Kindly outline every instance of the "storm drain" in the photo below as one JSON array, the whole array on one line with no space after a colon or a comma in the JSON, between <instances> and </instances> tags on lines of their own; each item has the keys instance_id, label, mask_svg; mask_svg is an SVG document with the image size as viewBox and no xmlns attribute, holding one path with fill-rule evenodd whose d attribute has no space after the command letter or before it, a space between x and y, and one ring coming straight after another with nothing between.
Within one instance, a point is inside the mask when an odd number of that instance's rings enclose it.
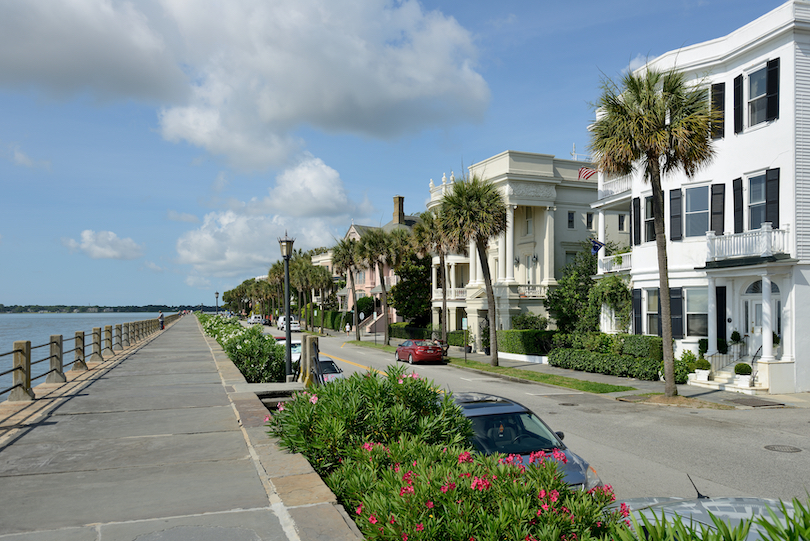
<instances>
[{"instance_id":1,"label":"storm drain","mask_svg":"<svg viewBox=\"0 0 810 541\"><path fill-rule=\"evenodd\" d=\"M802 449L785 445L768 445L764 448L771 451L786 453L793 453L800 452Z\"/></svg>"},{"instance_id":2,"label":"storm drain","mask_svg":"<svg viewBox=\"0 0 810 541\"><path fill-rule=\"evenodd\" d=\"M741 398L729 400L729 401L740 405L752 407L782 406L786 404L753 397L744 397L746 398Z\"/></svg>"},{"instance_id":3,"label":"storm drain","mask_svg":"<svg viewBox=\"0 0 810 541\"><path fill-rule=\"evenodd\" d=\"M578 406L578 404L576 403L559 403L560 406Z\"/></svg>"}]
</instances>

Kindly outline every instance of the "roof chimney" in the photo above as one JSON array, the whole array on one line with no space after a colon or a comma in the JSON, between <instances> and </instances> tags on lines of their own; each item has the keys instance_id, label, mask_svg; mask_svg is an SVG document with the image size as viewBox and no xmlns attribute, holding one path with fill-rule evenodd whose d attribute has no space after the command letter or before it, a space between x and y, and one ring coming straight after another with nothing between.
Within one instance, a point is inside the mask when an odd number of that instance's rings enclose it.
<instances>
[{"instance_id":1,"label":"roof chimney","mask_svg":"<svg viewBox=\"0 0 810 541\"><path fill-rule=\"evenodd\" d=\"M393 224L405 224L404 203L404 197L398 195L393 197L394 201Z\"/></svg>"}]
</instances>

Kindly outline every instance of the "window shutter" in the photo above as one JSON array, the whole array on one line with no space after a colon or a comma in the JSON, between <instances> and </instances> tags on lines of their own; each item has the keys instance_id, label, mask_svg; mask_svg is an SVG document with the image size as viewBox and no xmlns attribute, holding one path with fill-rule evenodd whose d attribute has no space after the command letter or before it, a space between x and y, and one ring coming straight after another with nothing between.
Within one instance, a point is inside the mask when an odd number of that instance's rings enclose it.
<instances>
[{"instance_id":1,"label":"window shutter","mask_svg":"<svg viewBox=\"0 0 810 541\"><path fill-rule=\"evenodd\" d=\"M734 215L734 233L743 233L743 200L742 179L738 178L733 180L733 193Z\"/></svg>"},{"instance_id":2,"label":"window shutter","mask_svg":"<svg viewBox=\"0 0 810 541\"><path fill-rule=\"evenodd\" d=\"M771 222L773 229L779 229L779 168L766 170L766 204L765 213L766 221Z\"/></svg>"},{"instance_id":3,"label":"window shutter","mask_svg":"<svg viewBox=\"0 0 810 541\"><path fill-rule=\"evenodd\" d=\"M779 58L771 60L767 62L766 93L767 97L766 112L766 120L770 121L778 118L779 114Z\"/></svg>"},{"instance_id":4,"label":"window shutter","mask_svg":"<svg viewBox=\"0 0 810 541\"><path fill-rule=\"evenodd\" d=\"M717 236L723 235L724 231L724 200L725 184L715 184L711 186L711 202L710 206L711 212L711 220L710 227Z\"/></svg>"},{"instance_id":5,"label":"window shutter","mask_svg":"<svg viewBox=\"0 0 810 541\"><path fill-rule=\"evenodd\" d=\"M672 335L674 339L680 339L684 337L683 322L683 293L682 288L670 288L671 322L672 320Z\"/></svg>"},{"instance_id":6,"label":"window shutter","mask_svg":"<svg viewBox=\"0 0 810 541\"><path fill-rule=\"evenodd\" d=\"M743 109L742 102L743 80L742 74L734 79L733 84L734 115L734 134L739 133L743 131Z\"/></svg>"},{"instance_id":7,"label":"window shutter","mask_svg":"<svg viewBox=\"0 0 810 541\"><path fill-rule=\"evenodd\" d=\"M640 289L632 289L633 329L634 334L642 334L642 298Z\"/></svg>"},{"instance_id":8,"label":"window shutter","mask_svg":"<svg viewBox=\"0 0 810 541\"><path fill-rule=\"evenodd\" d=\"M634 198L632 205L632 213L633 241L633 245L641 245L641 225L643 220L641 215L640 198Z\"/></svg>"},{"instance_id":9,"label":"window shutter","mask_svg":"<svg viewBox=\"0 0 810 541\"><path fill-rule=\"evenodd\" d=\"M657 290L658 292L657 320L657 334L660 338L662 335L662 328L661 305L661 298L660 293L661 291L659 287Z\"/></svg>"},{"instance_id":10,"label":"window shutter","mask_svg":"<svg viewBox=\"0 0 810 541\"><path fill-rule=\"evenodd\" d=\"M670 240L682 240L682 204L681 189L675 189L670 191Z\"/></svg>"},{"instance_id":11,"label":"window shutter","mask_svg":"<svg viewBox=\"0 0 810 541\"><path fill-rule=\"evenodd\" d=\"M726 302L727 298L726 293L726 286L717 286L716 289L717 323L717 334L718 340L726 340Z\"/></svg>"},{"instance_id":12,"label":"window shutter","mask_svg":"<svg viewBox=\"0 0 810 541\"><path fill-rule=\"evenodd\" d=\"M711 129L712 139L724 138L724 115L725 93L725 83L712 84L711 91L711 109L714 114Z\"/></svg>"}]
</instances>

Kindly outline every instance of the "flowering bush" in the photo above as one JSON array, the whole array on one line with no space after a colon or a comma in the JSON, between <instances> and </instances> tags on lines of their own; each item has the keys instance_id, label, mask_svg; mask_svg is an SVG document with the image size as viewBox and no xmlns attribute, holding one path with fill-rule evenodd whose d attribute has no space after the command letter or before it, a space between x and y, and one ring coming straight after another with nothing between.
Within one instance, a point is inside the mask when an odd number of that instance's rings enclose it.
<instances>
[{"instance_id":1,"label":"flowering bush","mask_svg":"<svg viewBox=\"0 0 810 541\"><path fill-rule=\"evenodd\" d=\"M507 539L525 541L611 539L628 514L625 508L606 513L604 508L614 500L611 487L600 487L589 492L569 489L553 456L537 453L531 457L534 466L524 467L519 457L489 456L470 453L468 447L426 443L407 435L400 440L386 445L368 442L351 449L340 466L325 480L353 517L367 539L406 541L434 539L468 541L493 541Z\"/></svg>"},{"instance_id":2,"label":"flowering bush","mask_svg":"<svg viewBox=\"0 0 810 541\"><path fill-rule=\"evenodd\" d=\"M284 347L278 344L272 336L263 335L261 327L257 326L246 328L241 325L237 318L226 318L201 314L198 315L205 333L215 338L225 351L243 375L248 383L256 383L279 382L285 381L285 354Z\"/></svg>"},{"instance_id":3,"label":"flowering bush","mask_svg":"<svg viewBox=\"0 0 810 541\"><path fill-rule=\"evenodd\" d=\"M462 444L471 434L470 423L449 395L439 393L437 387L417 374L407 374L405 366L389 366L385 376L374 372L353 375L347 379L335 381L319 388L316 395L304 392L296 394L273 414L269 426L271 435L277 437L281 446L293 452L302 452L321 476L332 472L352 450L368 442L386 445L398 441L404 434L416 437L428 444Z\"/></svg>"}]
</instances>

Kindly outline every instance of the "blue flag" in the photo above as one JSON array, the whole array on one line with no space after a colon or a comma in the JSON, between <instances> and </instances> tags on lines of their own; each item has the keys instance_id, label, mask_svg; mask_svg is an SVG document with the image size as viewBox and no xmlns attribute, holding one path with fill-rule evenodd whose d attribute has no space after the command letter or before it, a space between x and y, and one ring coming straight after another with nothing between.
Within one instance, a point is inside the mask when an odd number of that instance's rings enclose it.
<instances>
[{"instance_id":1,"label":"blue flag","mask_svg":"<svg viewBox=\"0 0 810 541\"><path fill-rule=\"evenodd\" d=\"M597 255L600 249L605 246L605 244L595 239L590 239L592 244L592 255Z\"/></svg>"}]
</instances>

